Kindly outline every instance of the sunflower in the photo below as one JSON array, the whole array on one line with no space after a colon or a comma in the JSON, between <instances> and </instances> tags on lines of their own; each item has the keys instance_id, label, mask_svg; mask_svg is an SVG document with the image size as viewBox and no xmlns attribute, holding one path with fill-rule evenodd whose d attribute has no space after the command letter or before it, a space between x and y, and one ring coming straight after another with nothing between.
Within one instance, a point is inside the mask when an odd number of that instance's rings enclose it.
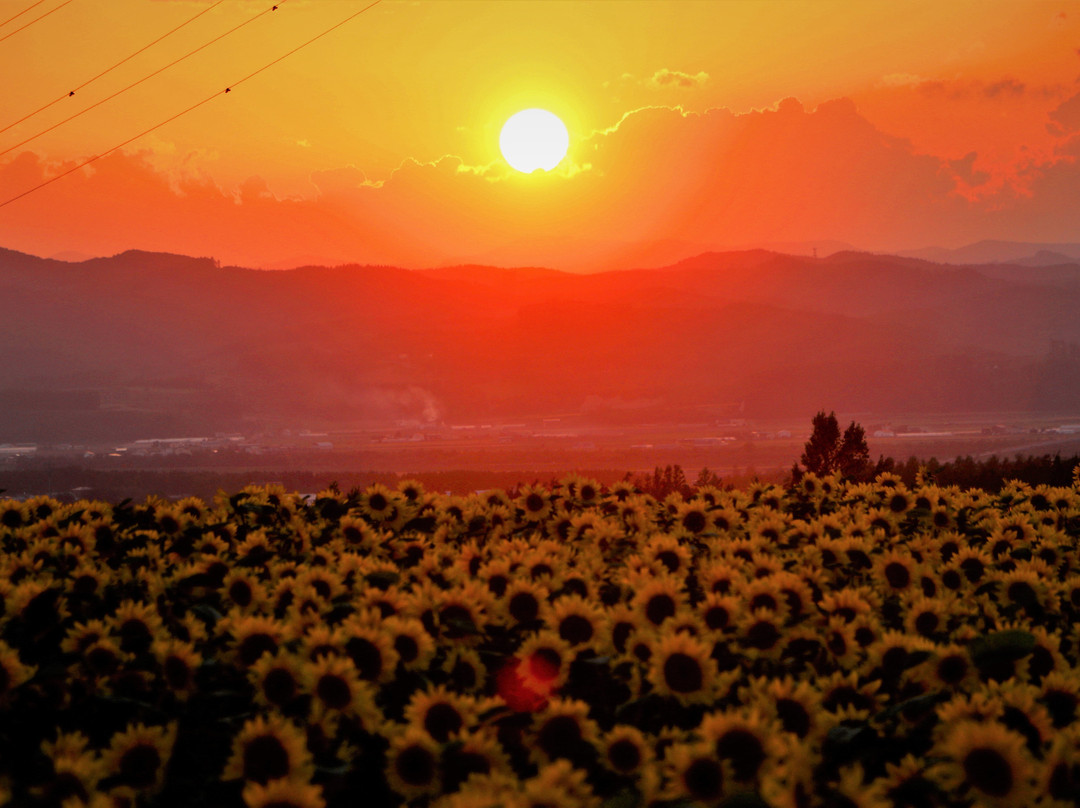
<instances>
[{"instance_id":1,"label":"sunflower","mask_svg":"<svg viewBox=\"0 0 1080 808\"><path fill-rule=\"evenodd\" d=\"M550 593L547 587L529 580L519 578L505 585L503 595L499 598L498 608L505 616L509 625L534 626L542 626L548 614L548 600Z\"/></svg>"},{"instance_id":2,"label":"sunflower","mask_svg":"<svg viewBox=\"0 0 1080 808\"><path fill-rule=\"evenodd\" d=\"M884 591L896 594L906 592L915 585L919 569L917 563L909 554L898 549L890 549L875 560L873 573L875 580Z\"/></svg>"},{"instance_id":3,"label":"sunflower","mask_svg":"<svg viewBox=\"0 0 1080 808\"><path fill-rule=\"evenodd\" d=\"M450 684L458 690L469 692L480 692L486 687L487 671L478 652L472 648L457 646L447 656L443 664L443 671L450 676Z\"/></svg>"},{"instance_id":4,"label":"sunflower","mask_svg":"<svg viewBox=\"0 0 1080 808\"><path fill-rule=\"evenodd\" d=\"M829 788L829 794L826 804L835 804L842 805L846 808L894 808L894 804L885 797L882 782L875 780L868 781L861 764L841 767L839 780Z\"/></svg>"},{"instance_id":5,"label":"sunflower","mask_svg":"<svg viewBox=\"0 0 1080 808\"><path fill-rule=\"evenodd\" d=\"M1077 797L1080 793L1080 730L1074 726L1057 734L1052 743L1041 768L1042 772L1039 782L1040 804L1050 808L1075 808Z\"/></svg>"},{"instance_id":6,"label":"sunflower","mask_svg":"<svg viewBox=\"0 0 1080 808\"><path fill-rule=\"evenodd\" d=\"M427 733L418 728L409 726L397 734L390 740L390 747L387 753L386 778L390 788L408 800L424 795L435 796L442 790L439 774L439 746Z\"/></svg>"},{"instance_id":7,"label":"sunflower","mask_svg":"<svg viewBox=\"0 0 1080 808\"><path fill-rule=\"evenodd\" d=\"M483 636L481 632L490 599L486 590L474 581L447 592L439 592L435 606L435 613L441 637L459 644L467 645L479 643Z\"/></svg>"},{"instance_id":8,"label":"sunflower","mask_svg":"<svg viewBox=\"0 0 1080 808\"><path fill-rule=\"evenodd\" d=\"M837 671L822 679L820 685L822 696L822 707L827 711L842 719L864 720L876 713L880 706L881 697L877 696L882 683L879 679L861 682L857 672L853 671L847 674Z\"/></svg>"},{"instance_id":9,"label":"sunflower","mask_svg":"<svg viewBox=\"0 0 1080 808\"><path fill-rule=\"evenodd\" d=\"M660 574L684 575L692 562L692 555L690 549L679 541L676 537L668 534L656 533L647 540L642 548L641 553L647 562Z\"/></svg>"},{"instance_id":10,"label":"sunflower","mask_svg":"<svg viewBox=\"0 0 1080 808\"><path fill-rule=\"evenodd\" d=\"M191 643L173 638L163 640L155 640L151 647L151 651L160 665L160 675L170 691L182 699L186 699L195 689L195 674L202 661L202 656Z\"/></svg>"},{"instance_id":11,"label":"sunflower","mask_svg":"<svg viewBox=\"0 0 1080 808\"><path fill-rule=\"evenodd\" d=\"M226 608L236 607L245 613L258 612L267 601L268 595L265 586L254 573L243 569L234 567L225 577L219 591Z\"/></svg>"},{"instance_id":12,"label":"sunflower","mask_svg":"<svg viewBox=\"0 0 1080 808\"><path fill-rule=\"evenodd\" d=\"M709 702L713 700L718 674L717 664L711 657L711 646L683 633L674 633L658 641L649 661L648 679L660 695L674 697L684 704Z\"/></svg>"},{"instance_id":13,"label":"sunflower","mask_svg":"<svg viewBox=\"0 0 1080 808\"><path fill-rule=\"evenodd\" d=\"M90 620L84 623L77 623L68 630L60 646L62 652L69 654L81 654L94 643L101 639L109 636L109 628L103 620Z\"/></svg>"},{"instance_id":14,"label":"sunflower","mask_svg":"<svg viewBox=\"0 0 1080 808\"><path fill-rule=\"evenodd\" d=\"M588 717L589 707L585 702L557 697L552 697L535 717L531 733L530 756L538 763L550 762L560 758L566 758L572 762L587 758L591 749L599 742L600 732L597 723Z\"/></svg>"},{"instance_id":15,"label":"sunflower","mask_svg":"<svg viewBox=\"0 0 1080 808\"><path fill-rule=\"evenodd\" d=\"M281 778L263 784L256 782L247 782L241 795L247 808L325 808L325 801L322 796L322 788L299 779Z\"/></svg>"},{"instance_id":16,"label":"sunflower","mask_svg":"<svg viewBox=\"0 0 1080 808\"><path fill-rule=\"evenodd\" d=\"M765 609L760 609L755 612L745 613L740 616L738 631L739 641L748 655L758 658L778 659L784 647L784 637L781 620L777 615Z\"/></svg>"},{"instance_id":17,"label":"sunflower","mask_svg":"<svg viewBox=\"0 0 1080 808\"><path fill-rule=\"evenodd\" d=\"M684 601L679 580L669 576L655 578L640 588L633 599L632 604L641 619L653 626L659 626L666 620L675 616L682 606Z\"/></svg>"},{"instance_id":18,"label":"sunflower","mask_svg":"<svg viewBox=\"0 0 1080 808\"><path fill-rule=\"evenodd\" d=\"M950 562L950 566L956 567L967 582L977 584L981 582L988 569L992 568L993 560L989 553L980 548L966 547L958 551ZM942 578L943 584L949 588L953 588L945 578L944 572Z\"/></svg>"},{"instance_id":19,"label":"sunflower","mask_svg":"<svg viewBox=\"0 0 1080 808\"><path fill-rule=\"evenodd\" d=\"M177 728L174 723L166 727L156 726L149 727L137 722L122 732L113 735L108 748L103 752L101 761L102 771L118 785L126 786L143 793L155 793L162 787L169 758L176 738Z\"/></svg>"},{"instance_id":20,"label":"sunflower","mask_svg":"<svg viewBox=\"0 0 1080 808\"><path fill-rule=\"evenodd\" d=\"M929 687L936 689L965 690L975 685L978 681L978 672L965 647L954 644L936 647L933 654L923 667L925 673L922 678Z\"/></svg>"},{"instance_id":21,"label":"sunflower","mask_svg":"<svg viewBox=\"0 0 1080 808\"><path fill-rule=\"evenodd\" d=\"M10 530L16 529L30 522L30 509L27 503L22 502L10 499L0 500L0 527L6 528Z\"/></svg>"},{"instance_id":22,"label":"sunflower","mask_svg":"<svg viewBox=\"0 0 1080 808\"><path fill-rule=\"evenodd\" d=\"M102 677L111 675L117 671L130 655L122 652L118 644L112 639L108 637L102 637L85 646L82 652L82 664L93 677Z\"/></svg>"},{"instance_id":23,"label":"sunflower","mask_svg":"<svg viewBox=\"0 0 1080 808\"><path fill-rule=\"evenodd\" d=\"M424 629L423 625L418 619L395 616L390 616L381 621L381 635L389 638L401 666L406 670L421 671L427 668L436 652L434 640Z\"/></svg>"},{"instance_id":24,"label":"sunflower","mask_svg":"<svg viewBox=\"0 0 1080 808\"><path fill-rule=\"evenodd\" d=\"M747 605L747 610L751 612L759 609L763 609L773 613L779 620L786 620L788 616L787 601L781 592L774 575L746 581L737 594Z\"/></svg>"},{"instance_id":25,"label":"sunflower","mask_svg":"<svg viewBox=\"0 0 1080 808\"><path fill-rule=\"evenodd\" d=\"M0 639L0 704L5 704L16 689L33 677L37 670L36 666L27 666L20 661L18 653Z\"/></svg>"},{"instance_id":26,"label":"sunflower","mask_svg":"<svg viewBox=\"0 0 1080 808\"><path fill-rule=\"evenodd\" d=\"M247 676L255 690L255 698L261 704L283 710L303 693L304 683L303 675L304 665L300 658L282 649L274 655L265 654L247 670Z\"/></svg>"},{"instance_id":27,"label":"sunflower","mask_svg":"<svg viewBox=\"0 0 1080 808\"><path fill-rule=\"evenodd\" d=\"M541 522L550 514L552 506L551 494L544 488L538 485L530 485L523 488L515 501L516 508L523 513L524 522Z\"/></svg>"},{"instance_id":28,"label":"sunflower","mask_svg":"<svg viewBox=\"0 0 1080 808\"><path fill-rule=\"evenodd\" d=\"M701 588L706 592L711 592L721 595L726 595L733 591L735 586L743 577L740 566L729 561L716 561L699 571L698 575L701 582Z\"/></svg>"},{"instance_id":29,"label":"sunflower","mask_svg":"<svg viewBox=\"0 0 1080 808\"><path fill-rule=\"evenodd\" d=\"M477 699L450 691L443 685L436 685L427 690L414 692L404 712L404 717L409 726L420 728L441 745L447 743L452 736L474 725L480 712Z\"/></svg>"},{"instance_id":30,"label":"sunflower","mask_svg":"<svg viewBox=\"0 0 1080 808\"><path fill-rule=\"evenodd\" d=\"M709 630L730 633L734 631L738 619L742 611L743 600L733 595L723 595L716 593L709 593L697 606L698 614L705 625Z\"/></svg>"},{"instance_id":31,"label":"sunflower","mask_svg":"<svg viewBox=\"0 0 1080 808\"><path fill-rule=\"evenodd\" d=\"M265 653L275 654L281 643L290 638L292 631L285 625L273 618L259 615L246 615L233 609L215 628L219 631L227 633L231 636L236 660L242 667L250 667Z\"/></svg>"},{"instance_id":32,"label":"sunflower","mask_svg":"<svg viewBox=\"0 0 1080 808\"><path fill-rule=\"evenodd\" d=\"M313 695L313 708L317 714L343 714L363 719L365 729L373 731L382 717L374 704L374 692L372 686L361 679L351 658L324 656L303 667L304 690Z\"/></svg>"},{"instance_id":33,"label":"sunflower","mask_svg":"<svg viewBox=\"0 0 1080 808\"><path fill-rule=\"evenodd\" d=\"M821 708L821 692L808 681L795 679L789 675L782 678L758 678L752 679L742 702L762 706L769 716L775 717L785 731L805 742L809 739L822 737L833 723L828 713Z\"/></svg>"},{"instance_id":34,"label":"sunflower","mask_svg":"<svg viewBox=\"0 0 1080 808\"><path fill-rule=\"evenodd\" d=\"M578 595L560 597L553 606L550 617L550 623L556 632L576 650L598 646L600 637L605 631L605 615L603 609L592 601L585 599Z\"/></svg>"},{"instance_id":35,"label":"sunflower","mask_svg":"<svg viewBox=\"0 0 1080 808\"><path fill-rule=\"evenodd\" d=\"M943 741L935 747L935 753L944 758L944 762L931 768L931 775L947 790L954 793L963 790L986 806L1013 806L1027 804L1034 795L1032 779L1034 768L1024 749L1024 738L1019 734L997 724L966 721L952 727Z\"/></svg>"},{"instance_id":36,"label":"sunflower","mask_svg":"<svg viewBox=\"0 0 1080 808\"><path fill-rule=\"evenodd\" d=\"M713 744L700 741L695 743L675 743L668 749L664 762L667 784L664 795L665 799L697 805L719 805L730 789L732 777L732 768L729 762L717 756Z\"/></svg>"},{"instance_id":37,"label":"sunflower","mask_svg":"<svg viewBox=\"0 0 1080 808\"><path fill-rule=\"evenodd\" d=\"M393 645L393 639L385 630L367 624L362 615L353 615L344 622L335 634L345 654L354 665L357 676L361 679L374 683L386 682L394 677L399 656Z\"/></svg>"},{"instance_id":38,"label":"sunflower","mask_svg":"<svg viewBox=\"0 0 1080 808\"><path fill-rule=\"evenodd\" d=\"M494 774L505 774L513 772L508 756L493 733L472 731L465 731L457 735L454 742L443 747L441 765L444 792L455 791L471 777L482 777Z\"/></svg>"},{"instance_id":39,"label":"sunflower","mask_svg":"<svg viewBox=\"0 0 1080 808\"><path fill-rule=\"evenodd\" d=\"M98 596L110 582L111 572L107 566L96 564L90 561L83 561L74 569L70 573L67 580L67 597L90 598Z\"/></svg>"},{"instance_id":40,"label":"sunflower","mask_svg":"<svg viewBox=\"0 0 1080 808\"><path fill-rule=\"evenodd\" d=\"M654 756L652 748L642 731L630 725L618 724L610 731L605 733L602 746L600 760L609 769L618 774L626 776L636 774L651 763Z\"/></svg>"},{"instance_id":41,"label":"sunflower","mask_svg":"<svg viewBox=\"0 0 1080 808\"><path fill-rule=\"evenodd\" d=\"M273 780L284 778L307 782L315 770L306 745L306 737L303 731L279 714L272 713L247 720L233 740L231 754L220 779L225 780L242 779L259 783L264 785Z\"/></svg>"},{"instance_id":42,"label":"sunflower","mask_svg":"<svg viewBox=\"0 0 1080 808\"><path fill-rule=\"evenodd\" d=\"M1045 705L1052 718L1053 726L1058 730L1072 725L1080 715L1080 682L1073 676L1060 672L1055 671L1048 674L1041 681L1041 691L1040 702Z\"/></svg>"},{"instance_id":43,"label":"sunflower","mask_svg":"<svg viewBox=\"0 0 1080 808\"><path fill-rule=\"evenodd\" d=\"M381 484L376 483L361 492L358 504L360 510L370 522L379 523L390 521L397 516L397 500L400 495Z\"/></svg>"},{"instance_id":44,"label":"sunflower","mask_svg":"<svg viewBox=\"0 0 1080 808\"><path fill-rule=\"evenodd\" d=\"M774 722L765 718L756 707L710 713L704 716L698 729L700 736L708 745L709 753L730 764L733 779L740 784L754 784L765 769L768 761L775 762L782 757L784 750L777 737L779 729Z\"/></svg>"},{"instance_id":45,"label":"sunflower","mask_svg":"<svg viewBox=\"0 0 1080 808\"><path fill-rule=\"evenodd\" d=\"M542 630L530 636L522 643L517 652L520 662L518 671L525 685L533 691L546 696L561 687L567 680L571 663L575 655L569 643L552 630Z\"/></svg>"},{"instance_id":46,"label":"sunflower","mask_svg":"<svg viewBox=\"0 0 1080 808\"><path fill-rule=\"evenodd\" d=\"M904 619L904 627L910 633L929 638L933 638L944 635L948 628L948 621L952 608L952 602L943 598L916 596L907 605L907 612Z\"/></svg>"},{"instance_id":47,"label":"sunflower","mask_svg":"<svg viewBox=\"0 0 1080 808\"><path fill-rule=\"evenodd\" d=\"M862 648L856 639L854 625L846 622L840 618L832 618L824 629L822 636L822 642L830 657L838 668L845 670L849 669L857 665L862 653Z\"/></svg>"}]
</instances>

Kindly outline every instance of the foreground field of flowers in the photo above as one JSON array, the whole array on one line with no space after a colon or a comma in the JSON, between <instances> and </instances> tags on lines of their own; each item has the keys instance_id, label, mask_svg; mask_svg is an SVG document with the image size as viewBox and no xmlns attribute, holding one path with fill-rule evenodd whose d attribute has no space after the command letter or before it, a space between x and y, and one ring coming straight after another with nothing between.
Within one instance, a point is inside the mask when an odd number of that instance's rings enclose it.
<instances>
[{"instance_id":1,"label":"foreground field of flowers","mask_svg":"<svg viewBox=\"0 0 1080 808\"><path fill-rule=\"evenodd\" d=\"M573 475L556 485L457 497L428 494L414 483L305 498L274 487L250 487L215 501L121 503L0 500L0 806L393 806L544 808L562 806L1075 806L1080 798L1080 488L1036 488L1010 483L997 495L920 483L911 489L887 474L866 485L806 475L795 488L707 489L658 501L623 483L608 489Z\"/></svg>"}]
</instances>

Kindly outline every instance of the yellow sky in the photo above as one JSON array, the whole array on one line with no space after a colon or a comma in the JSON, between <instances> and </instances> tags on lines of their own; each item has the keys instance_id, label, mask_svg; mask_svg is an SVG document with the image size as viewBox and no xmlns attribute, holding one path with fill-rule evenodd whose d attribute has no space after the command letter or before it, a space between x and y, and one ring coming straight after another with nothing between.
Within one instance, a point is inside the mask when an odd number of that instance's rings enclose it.
<instances>
[{"instance_id":1,"label":"yellow sky","mask_svg":"<svg viewBox=\"0 0 1080 808\"><path fill-rule=\"evenodd\" d=\"M563 118L571 132L571 158L581 164L590 161L591 133L612 127L627 114L652 105L700 113L721 107L737 114L775 107L782 98L797 97L808 111L831 99L848 98L882 134L908 139L915 150L954 160L977 150L981 167L1013 171L1020 154L1050 154L1045 116L1073 94L1080 69L1080 2L864 2L729 0L721 2L401 1L388 0L246 83L131 145L171 179L198 177L230 192L256 176L275 197L318 196L313 173L354 170L371 182L386 182L404 161L430 162L451 154L470 167L498 164L497 135L506 117L525 107L546 107ZM49 163L97 154L220 90L363 7L353 0L287 0L277 9L155 78L2 158L0 165L28 149ZM210 5L182 0L78 0L0 44L0 75L20 78L5 81L0 126L51 100ZM229 0L70 99L0 135L2 150L147 74L273 5L259 0ZM931 91L936 81L948 92L948 127ZM634 155L645 163L668 146L660 139ZM28 5L25 0L0 1L0 20ZM1023 87L1023 93L992 89L1007 79ZM7 242L4 219L0 210L0 241ZM4 187L3 197L24 189Z\"/></svg>"}]
</instances>

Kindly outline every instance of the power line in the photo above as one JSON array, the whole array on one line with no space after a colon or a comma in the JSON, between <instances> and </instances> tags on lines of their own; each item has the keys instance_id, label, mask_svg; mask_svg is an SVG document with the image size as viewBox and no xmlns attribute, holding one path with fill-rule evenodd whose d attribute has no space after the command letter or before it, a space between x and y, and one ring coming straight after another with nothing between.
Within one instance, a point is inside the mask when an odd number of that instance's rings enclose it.
<instances>
[{"instance_id":1,"label":"power line","mask_svg":"<svg viewBox=\"0 0 1080 808\"><path fill-rule=\"evenodd\" d=\"M148 49L194 21L198 18L220 5L225 0L218 0L214 4L200 11L195 15L138 50L64 94L58 97L30 113L0 129L0 134L23 122L67 98L74 96L76 92L84 88Z\"/></svg>"},{"instance_id":2,"label":"power line","mask_svg":"<svg viewBox=\"0 0 1080 808\"><path fill-rule=\"evenodd\" d=\"M56 129L152 78L201 51L270 12L275 11L289 0L278 0L277 3L182 56L95 103L72 115L1 151L0 157Z\"/></svg>"},{"instance_id":3,"label":"power line","mask_svg":"<svg viewBox=\"0 0 1080 808\"><path fill-rule=\"evenodd\" d=\"M9 18L0 23L0 28L31 10L38 5L45 1L43 0L37 0L26 8Z\"/></svg>"},{"instance_id":4,"label":"power line","mask_svg":"<svg viewBox=\"0 0 1080 808\"><path fill-rule=\"evenodd\" d=\"M73 0L64 0L64 2L38 17L0 38L0 43L20 32L69 4ZM30 9L26 9L15 16L18 17ZM15 19L14 17L7 20Z\"/></svg>"},{"instance_id":5,"label":"power line","mask_svg":"<svg viewBox=\"0 0 1080 808\"><path fill-rule=\"evenodd\" d=\"M200 101L130 138L80 163L1 203L0 209L112 153L206 104L223 93L215 92ZM382 0L375 0L366 6L291 50L260 67L227 87L223 92L228 94L234 88L320 39L379 4Z\"/></svg>"}]
</instances>

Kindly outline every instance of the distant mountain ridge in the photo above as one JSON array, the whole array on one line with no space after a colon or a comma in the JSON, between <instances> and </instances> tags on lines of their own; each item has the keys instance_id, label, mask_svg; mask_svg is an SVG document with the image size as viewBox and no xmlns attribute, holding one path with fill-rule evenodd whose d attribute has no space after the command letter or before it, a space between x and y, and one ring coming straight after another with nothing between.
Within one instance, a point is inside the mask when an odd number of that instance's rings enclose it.
<instances>
[{"instance_id":1,"label":"distant mountain ridge","mask_svg":"<svg viewBox=\"0 0 1080 808\"><path fill-rule=\"evenodd\" d=\"M955 249L932 247L915 250L899 251L898 255L951 264L972 264L1015 263L1021 265L1050 265L1054 263L1080 263L1080 243L1035 243L992 240L984 240Z\"/></svg>"},{"instance_id":2,"label":"distant mountain ridge","mask_svg":"<svg viewBox=\"0 0 1080 808\"><path fill-rule=\"evenodd\" d=\"M658 402L646 417L660 422L692 407L715 415L734 403L755 416L800 415L818 410L938 412L961 410L1080 411L1080 368L1070 345L1080 345L1080 265L947 265L924 259L847 251L816 258L759 250L703 254L666 267L578 274L542 268L448 267L420 270L352 265L268 271L218 265L213 259L137 251L72 264L0 249L0 387L19 400L97 401L93 411L25 409L0 413L0 442L88 434L140 437L170 431L188 434L289 424L317 427L363 423L452 423L586 410L598 420L616 416L622 401ZM41 398L46 392L80 395Z\"/></svg>"}]
</instances>

